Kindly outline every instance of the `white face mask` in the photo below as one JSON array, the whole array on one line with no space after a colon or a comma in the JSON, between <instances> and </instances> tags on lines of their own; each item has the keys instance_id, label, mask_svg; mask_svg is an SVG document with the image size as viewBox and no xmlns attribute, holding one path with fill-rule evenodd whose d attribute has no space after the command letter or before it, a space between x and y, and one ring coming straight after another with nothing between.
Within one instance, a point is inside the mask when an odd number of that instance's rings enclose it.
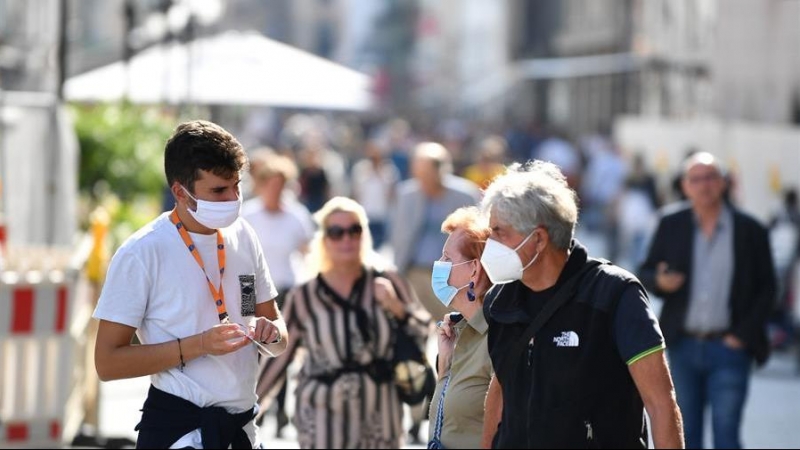
<instances>
[{"instance_id":1,"label":"white face mask","mask_svg":"<svg viewBox=\"0 0 800 450\"><path fill-rule=\"evenodd\" d=\"M493 284L505 284L521 279L524 271L534 263L539 256L538 252L527 265L523 266L517 251L529 240L533 233L532 231L516 248L511 248L493 239L488 239L480 260L488 276Z\"/></svg>"},{"instance_id":2,"label":"white face mask","mask_svg":"<svg viewBox=\"0 0 800 450\"><path fill-rule=\"evenodd\" d=\"M228 201L214 202L198 199L191 195L187 189L181 186L188 196L197 202L196 211L192 211L189 207L187 210L192 217L199 223L207 228L214 229L224 228L233 224L240 215L242 200L240 195L235 201Z\"/></svg>"}]
</instances>

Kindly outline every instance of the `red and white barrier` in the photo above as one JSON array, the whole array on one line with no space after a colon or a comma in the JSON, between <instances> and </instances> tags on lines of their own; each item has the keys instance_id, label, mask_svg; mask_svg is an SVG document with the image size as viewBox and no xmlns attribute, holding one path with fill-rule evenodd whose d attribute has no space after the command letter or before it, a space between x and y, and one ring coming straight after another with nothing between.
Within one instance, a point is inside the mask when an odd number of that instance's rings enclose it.
<instances>
[{"instance_id":1,"label":"red and white barrier","mask_svg":"<svg viewBox=\"0 0 800 450\"><path fill-rule=\"evenodd\" d=\"M74 279L66 278L63 273L54 271L44 277L38 272L27 273L23 278L11 273L3 273L0 282L0 447L27 447L52 448L61 446L66 403L73 387L75 372L73 365L75 344L69 330L74 300Z\"/></svg>"}]
</instances>

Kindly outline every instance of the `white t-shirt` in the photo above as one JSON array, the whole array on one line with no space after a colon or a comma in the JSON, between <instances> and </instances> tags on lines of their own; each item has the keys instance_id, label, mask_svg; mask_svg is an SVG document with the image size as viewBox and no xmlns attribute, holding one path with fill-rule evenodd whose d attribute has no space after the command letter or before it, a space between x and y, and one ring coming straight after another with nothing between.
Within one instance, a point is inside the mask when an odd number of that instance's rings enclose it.
<instances>
[{"instance_id":1,"label":"white t-shirt","mask_svg":"<svg viewBox=\"0 0 800 450\"><path fill-rule=\"evenodd\" d=\"M166 212L129 237L112 258L104 286L93 317L134 327L142 344L155 344L186 337L202 332L219 323L218 313L203 272L185 245ZM235 414L251 409L257 401L255 391L258 363L256 346L246 346L235 352L220 356L207 355L188 362L182 373L177 367L151 375L151 382L156 388L187 400L201 407L219 406ZM254 282L256 303L267 302L277 295L265 259L253 230L244 220L239 219L231 226L222 230L225 246L226 264L223 282L226 308L232 322L248 325L252 315L242 316L242 292L240 284ZM200 253L210 278L218 287L219 275L215 235L190 234ZM176 444L200 442L199 428L180 439ZM255 426L252 421L244 428L253 444L258 443Z\"/></svg>"},{"instance_id":2,"label":"white t-shirt","mask_svg":"<svg viewBox=\"0 0 800 450\"><path fill-rule=\"evenodd\" d=\"M279 212L271 212L266 210L262 204L261 208L251 210L242 216L254 229L259 239L269 267L275 286L284 289L293 287L297 281L302 262L300 251L313 237L314 229L313 219L307 209L302 204L282 204L283 210Z\"/></svg>"}]
</instances>

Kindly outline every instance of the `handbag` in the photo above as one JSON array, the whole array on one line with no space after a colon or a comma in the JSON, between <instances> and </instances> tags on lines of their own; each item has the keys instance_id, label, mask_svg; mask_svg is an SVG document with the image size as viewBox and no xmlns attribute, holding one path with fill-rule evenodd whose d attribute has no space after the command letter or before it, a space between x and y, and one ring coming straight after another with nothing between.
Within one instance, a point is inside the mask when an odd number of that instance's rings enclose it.
<instances>
[{"instance_id":1,"label":"handbag","mask_svg":"<svg viewBox=\"0 0 800 450\"><path fill-rule=\"evenodd\" d=\"M415 339L407 333L404 327L394 322L394 353L391 363L393 371L393 380L401 401L411 406L419 404L427 397L432 396L436 385L435 373L423 349Z\"/></svg>"}]
</instances>

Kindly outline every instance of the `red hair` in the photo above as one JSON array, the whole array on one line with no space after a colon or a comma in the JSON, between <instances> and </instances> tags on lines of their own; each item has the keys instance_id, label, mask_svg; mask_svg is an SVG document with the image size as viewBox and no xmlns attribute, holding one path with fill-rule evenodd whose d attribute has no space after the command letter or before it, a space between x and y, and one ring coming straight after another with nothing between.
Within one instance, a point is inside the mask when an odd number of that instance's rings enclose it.
<instances>
[{"instance_id":1,"label":"red hair","mask_svg":"<svg viewBox=\"0 0 800 450\"><path fill-rule=\"evenodd\" d=\"M463 232L465 238L459 243L459 250L465 257L479 259L484 249L486 242L491 232L488 222L477 207L471 206L457 209L446 218L442 225L441 230L450 235L459 230Z\"/></svg>"}]
</instances>

